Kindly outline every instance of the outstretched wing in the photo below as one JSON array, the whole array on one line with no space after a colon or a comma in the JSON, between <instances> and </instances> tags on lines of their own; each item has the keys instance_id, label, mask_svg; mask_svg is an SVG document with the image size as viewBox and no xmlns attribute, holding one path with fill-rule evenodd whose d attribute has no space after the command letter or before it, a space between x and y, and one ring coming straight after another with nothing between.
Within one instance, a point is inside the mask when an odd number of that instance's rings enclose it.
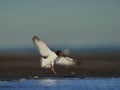
<instances>
[{"instance_id":1,"label":"outstretched wing","mask_svg":"<svg viewBox=\"0 0 120 90\"><path fill-rule=\"evenodd\" d=\"M60 65L67 65L65 66L75 65L75 63L74 59L67 57L59 57L55 60L55 64Z\"/></svg>"},{"instance_id":2,"label":"outstretched wing","mask_svg":"<svg viewBox=\"0 0 120 90\"><path fill-rule=\"evenodd\" d=\"M33 40L33 42L38 49L39 52L41 57L46 58L48 57L51 51L48 47L45 42L40 39L36 36L34 36L32 40Z\"/></svg>"}]
</instances>

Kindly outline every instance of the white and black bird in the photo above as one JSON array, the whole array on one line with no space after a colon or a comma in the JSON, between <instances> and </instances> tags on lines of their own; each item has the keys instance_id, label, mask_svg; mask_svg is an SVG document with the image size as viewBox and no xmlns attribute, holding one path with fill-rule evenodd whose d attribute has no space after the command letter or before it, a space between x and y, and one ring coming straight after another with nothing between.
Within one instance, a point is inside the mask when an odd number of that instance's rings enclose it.
<instances>
[{"instance_id":1,"label":"white and black bird","mask_svg":"<svg viewBox=\"0 0 120 90\"><path fill-rule=\"evenodd\" d=\"M72 65L81 64L81 62L75 62L77 61L73 59L64 55L64 53L60 50L59 50L55 52L54 52L48 48L47 44L42 40L36 36L35 36L32 38L33 42L37 48L40 54L41 66L41 67L46 68L50 68L53 73L56 74L56 72L54 68L55 63L57 65L59 65L72 66Z\"/></svg>"}]
</instances>

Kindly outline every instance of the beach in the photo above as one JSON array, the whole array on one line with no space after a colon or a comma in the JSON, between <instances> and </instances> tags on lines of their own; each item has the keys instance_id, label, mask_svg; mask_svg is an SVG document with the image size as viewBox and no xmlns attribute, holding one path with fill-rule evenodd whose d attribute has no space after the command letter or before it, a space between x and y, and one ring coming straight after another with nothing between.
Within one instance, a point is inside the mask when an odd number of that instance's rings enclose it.
<instances>
[{"instance_id":1,"label":"beach","mask_svg":"<svg viewBox=\"0 0 120 90\"><path fill-rule=\"evenodd\" d=\"M9 79L24 78L28 78L45 77L79 77L83 78L88 77L119 77L120 75L120 53L72 53L68 56L74 58L79 61L83 64L76 66L59 66L55 66L55 69L57 73L56 75L49 69L41 68L40 65L40 58L38 53L31 52L19 53L21 52L17 52L15 53L1 53L0 56L0 79Z\"/></svg>"}]
</instances>

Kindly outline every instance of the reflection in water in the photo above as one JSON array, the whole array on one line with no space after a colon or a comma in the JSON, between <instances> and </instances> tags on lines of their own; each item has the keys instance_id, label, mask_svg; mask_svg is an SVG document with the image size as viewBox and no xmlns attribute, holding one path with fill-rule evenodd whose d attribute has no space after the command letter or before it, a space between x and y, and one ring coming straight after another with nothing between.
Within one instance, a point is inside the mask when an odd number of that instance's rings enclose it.
<instances>
[{"instance_id":1,"label":"reflection in water","mask_svg":"<svg viewBox=\"0 0 120 90\"><path fill-rule=\"evenodd\" d=\"M56 81L58 80L52 79L47 78L49 79L44 79L40 80L40 82L42 85L51 86L56 84L58 82Z\"/></svg>"},{"instance_id":2,"label":"reflection in water","mask_svg":"<svg viewBox=\"0 0 120 90\"><path fill-rule=\"evenodd\" d=\"M84 79L74 78L68 78L70 79L62 78L60 79L56 78L47 78L43 79L22 79L18 80L4 81L0 81L0 90L47 90L45 89L50 90L65 90L63 89L72 90L120 90L120 78L88 78Z\"/></svg>"}]
</instances>

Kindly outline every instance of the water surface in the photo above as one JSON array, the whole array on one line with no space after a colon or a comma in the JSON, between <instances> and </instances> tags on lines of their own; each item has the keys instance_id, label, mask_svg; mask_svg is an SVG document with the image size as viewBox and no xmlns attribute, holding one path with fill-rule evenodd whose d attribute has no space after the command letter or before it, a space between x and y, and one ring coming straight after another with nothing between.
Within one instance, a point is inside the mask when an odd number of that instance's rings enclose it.
<instances>
[{"instance_id":1,"label":"water surface","mask_svg":"<svg viewBox=\"0 0 120 90\"><path fill-rule=\"evenodd\" d=\"M120 90L120 78L87 78L83 79L77 78L50 78L34 79L23 79L25 78L17 80L4 81L0 81L0 90Z\"/></svg>"}]
</instances>

